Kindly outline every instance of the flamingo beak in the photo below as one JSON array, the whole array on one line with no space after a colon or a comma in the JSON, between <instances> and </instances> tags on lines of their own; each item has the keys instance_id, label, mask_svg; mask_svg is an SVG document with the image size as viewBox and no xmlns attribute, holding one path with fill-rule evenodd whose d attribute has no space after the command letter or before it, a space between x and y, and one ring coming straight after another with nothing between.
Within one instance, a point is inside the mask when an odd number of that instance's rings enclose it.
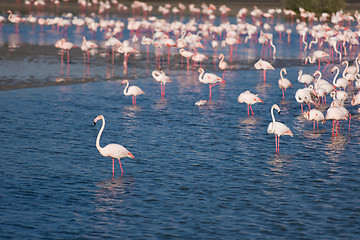
<instances>
[{"instance_id":1,"label":"flamingo beak","mask_svg":"<svg viewBox=\"0 0 360 240\"><path fill-rule=\"evenodd\" d=\"M128 152L127 157L134 159L135 159L135 158L131 152Z\"/></svg>"},{"instance_id":2,"label":"flamingo beak","mask_svg":"<svg viewBox=\"0 0 360 240\"><path fill-rule=\"evenodd\" d=\"M259 101L263 103L265 103L260 99L259 97Z\"/></svg>"}]
</instances>

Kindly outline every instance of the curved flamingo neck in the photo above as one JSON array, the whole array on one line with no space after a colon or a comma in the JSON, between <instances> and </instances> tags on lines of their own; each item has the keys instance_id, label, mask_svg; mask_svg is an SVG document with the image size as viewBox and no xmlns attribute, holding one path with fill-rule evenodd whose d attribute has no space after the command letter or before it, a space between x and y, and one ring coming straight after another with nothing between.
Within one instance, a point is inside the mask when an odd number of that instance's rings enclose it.
<instances>
[{"instance_id":1,"label":"curved flamingo neck","mask_svg":"<svg viewBox=\"0 0 360 240\"><path fill-rule=\"evenodd\" d=\"M299 70L298 75L298 80L300 80L302 75L302 70Z\"/></svg>"},{"instance_id":2,"label":"curved flamingo neck","mask_svg":"<svg viewBox=\"0 0 360 240\"><path fill-rule=\"evenodd\" d=\"M272 106L271 110L272 122L273 124L272 129L272 133L275 129L275 119L273 111L274 110L274 106Z\"/></svg>"},{"instance_id":3,"label":"curved flamingo neck","mask_svg":"<svg viewBox=\"0 0 360 240\"><path fill-rule=\"evenodd\" d=\"M339 74L339 68L335 66L334 68L338 71L337 72L333 80L333 85L337 84L336 83L336 80Z\"/></svg>"},{"instance_id":4,"label":"curved flamingo neck","mask_svg":"<svg viewBox=\"0 0 360 240\"><path fill-rule=\"evenodd\" d=\"M343 77L345 77L345 74L347 70L349 65L348 61L347 61L342 62L346 64L345 70L344 68L343 73Z\"/></svg>"},{"instance_id":5,"label":"curved flamingo neck","mask_svg":"<svg viewBox=\"0 0 360 240\"><path fill-rule=\"evenodd\" d=\"M203 80L204 70L202 68L198 71L200 71L199 80Z\"/></svg>"},{"instance_id":6,"label":"curved flamingo neck","mask_svg":"<svg viewBox=\"0 0 360 240\"><path fill-rule=\"evenodd\" d=\"M125 96L126 95L131 95L128 93L129 81L126 81L126 86L123 92Z\"/></svg>"},{"instance_id":7,"label":"curved flamingo neck","mask_svg":"<svg viewBox=\"0 0 360 240\"><path fill-rule=\"evenodd\" d=\"M283 80L284 78L283 79L283 74L285 70L283 69L281 69L280 74L281 79Z\"/></svg>"},{"instance_id":8,"label":"curved flamingo neck","mask_svg":"<svg viewBox=\"0 0 360 240\"><path fill-rule=\"evenodd\" d=\"M96 146L97 150L101 153L103 149L102 147L101 149L100 142L100 138L104 129L105 125L105 119L106 118L102 117L102 126L98 134L96 141Z\"/></svg>"}]
</instances>

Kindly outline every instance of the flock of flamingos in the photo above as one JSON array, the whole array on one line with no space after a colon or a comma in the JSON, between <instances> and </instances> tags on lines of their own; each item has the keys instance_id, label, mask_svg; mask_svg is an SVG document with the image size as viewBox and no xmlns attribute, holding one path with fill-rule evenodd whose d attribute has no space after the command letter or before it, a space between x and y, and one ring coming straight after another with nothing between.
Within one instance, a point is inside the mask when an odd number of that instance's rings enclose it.
<instances>
[{"instance_id":1,"label":"flock of flamingos","mask_svg":"<svg viewBox=\"0 0 360 240\"><path fill-rule=\"evenodd\" d=\"M357 11L351 14L340 11L332 14L324 13L318 16L299 7L299 14L287 9L269 9L265 11L255 7L251 10L244 8L237 10L236 25L226 20L228 13L236 11L224 5L219 7L202 3L200 9L193 4L186 6L180 3L176 5L166 4L157 7L161 17L151 16L154 6L135 0L129 8L116 0L108 1L95 0L89 1L79 0L80 7L90 9L98 13L98 17L79 17L68 14L61 17L50 18L22 17L9 10L8 21L15 24L15 32L19 32L18 24L26 22L42 26L50 26L54 29L66 31L69 26L75 25L77 29L87 29L91 32L103 31L106 41L102 46L83 37L82 45L78 46L84 53L84 65L89 64L90 55L95 55L97 47L107 49L109 57L114 65L114 54L123 54L123 69L125 76L130 55L140 51L131 45L138 41L147 48L147 61L149 61L149 47L154 48L156 67L151 76L161 85L161 96L165 97L165 85L173 81L161 68L161 64L167 60L169 65L171 49L177 51L181 57L181 66L185 67L182 59L186 59L186 69L197 69L199 73L198 81L209 85L209 99L196 102L199 106L207 104L211 100L213 87L225 82L226 71L232 71L227 62L232 62L233 54L239 44L246 44L251 41L262 45L260 60L254 64L254 68L263 71L263 81L266 82L266 71L275 69L269 61L276 59L276 47L272 37L276 34L284 41L291 41L292 29L286 29L284 24L274 22L274 18L282 16L295 23L300 49L312 54L303 59L305 64L318 63L318 70L311 74L306 74L299 70L297 80L305 86L296 91L295 98L301 105L301 110L304 118L317 124L332 120L332 135L338 135L339 120L348 120L350 129L351 115L344 105L349 99L349 94L352 94L351 106L360 104L360 93L355 93L360 86L359 63L360 54L356 52L358 50L360 30L354 31L360 22L360 15ZM102 156L113 158L113 176L114 174L114 159L118 159L123 174L120 158L135 158L126 148L118 144L108 144L104 148L100 147L100 138L105 126L105 116L99 115L94 119L94 123L102 119L102 126L97 137L96 146ZM275 103L271 108L272 121L268 124L267 133L275 135L276 152L279 153L279 137L285 135L293 136L292 132L286 125L275 120L274 109L280 114L280 107ZM258 95L245 91L238 96L238 103L247 103L248 115L254 115L251 105L262 101ZM132 11L133 17L128 18L127 23L115 19L108 20L100 17L110 9L116 9L120 12ZM134 105L138 96L145 93L140 87L132 85L125 79L121 84L126 84L123 94L131 97ZM67 53L67 63L69 64L70 50L76 46L64 37L55 43L55 47L61 50L61 65L63 65L63 52ZM209 58L213 58L213 63L218 62L218 67L224 73L220 76L206 71L202 64ZM286 68L281 68L278 83L284 99L284 91L293 85L286 77ZM331 71L334 75L333 81L322 79L322 74L331 61L335 64ZM317 108L321 104L325 105L328 94L332 101L325 115ZM31 7L41 6L47 2L26 0L25 4ZM192 16L187 23L177 20L186 12ZM120 40L125 29L130 30L130 39ZM205 42L211 43L212 56L206 53ZM214 24L216 14L221 15L222 23L218 25ZM309 110L304 112L303 105L307 103ZM53 4L61 4L58 0L54 0ZM7 18L0 18L0 22L4 22ZM218 50L224 50L221 54L217 55ZM311 104L316 106L311 109ZM202 17L203 21L197 21Z\"/></svg>"}]
</instances>

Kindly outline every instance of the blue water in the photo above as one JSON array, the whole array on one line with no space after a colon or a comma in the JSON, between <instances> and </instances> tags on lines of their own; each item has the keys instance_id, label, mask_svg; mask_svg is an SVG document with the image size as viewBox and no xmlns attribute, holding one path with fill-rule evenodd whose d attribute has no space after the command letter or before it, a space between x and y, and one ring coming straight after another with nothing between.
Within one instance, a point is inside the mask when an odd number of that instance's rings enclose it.
<instances>
[{"instance_id":1,"label":"blue water","mask_svg":"<svg viewBox=\"0 0 360 240\"><path fill-rule=\"evenodd\" d=\"M74 51L69 77L60 73L60 58L52 44L45 44L45 52L24 57L27 41L14 51L7 50L7 40L1 48L10 58L1 57L2 89L13 89L0 92L1 135L0 170L0 239L120 239L354 239L360 238L360 206L359 115L348 99L345 105L353 116L350 133L345 122L340 122L340 134L332 137L332 123L328 122L314 131L312 124L301 117L300 105L294 99L295 90L304 86L296 81L299 68L310 74L317 69L317 65L304 65L300 59L297 35L293 32L294 43L278 42L277 60L270 60L277 70L268 71L266 84L262 80L262 72L252 69L260 54L258 46L241 45L234 56L233 69L226 73L226 83L213 88L213 102L201 107L193 105L196 101L208 98L208 87L197 80L199 73L180 66L180 59L175 53L171 56L174 64L164 68L174 81L166 85L166 98L160 98L160 86L150 75L155 66L146 62L146 55L131 59L127 79L144 90L146 94L138 97L136 106L131 105L131 97L123 96L121 82L125 78L118 60L113 73L110 59L96 55L91 58L97 65L91 63L89 76L84 77L81 50ZM115 177L111 173L112 159L102 157L95 147L95 140L102 123L93 126L93 119L100 114L105 115L106 123L100 144L117 143L124 145L135 156L135 160L127 158L121 160L125 175L121 175L119 165L115 161ZM280 154L275 153L274 136L266 133L267 126L271 121L270 108L276 102L283 112L275 118L292 129L294 137L285 136L280 138ZM254 116L248 118L246 105L237 103L237 96L246 90L259 94L264 104L253 104ZM280 69L283 65L288 71L287 77L294 85L286 91L284 101L277 85ZM208 71L222 75L209 59L204 68ZM23 65L22 72L11 68L11 61ZM12 33L13 25L5 25L3 35ZM332 77L329 65L324 75L329 81ZM319 108L325 113L328 106ZM37 62L43 67L40 72Z\"/></svg>"}]
</instances>

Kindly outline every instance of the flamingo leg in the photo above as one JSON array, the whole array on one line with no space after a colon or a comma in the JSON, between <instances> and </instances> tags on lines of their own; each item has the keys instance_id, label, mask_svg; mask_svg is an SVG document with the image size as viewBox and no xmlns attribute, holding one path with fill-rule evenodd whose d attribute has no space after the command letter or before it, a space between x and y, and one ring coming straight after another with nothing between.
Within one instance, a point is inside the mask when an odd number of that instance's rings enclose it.
<instances>
[{"instance_id":1,"label":"flamingo leg","mask_svg":"<svg viewBox=\"0 0 360 240\"><path fill-rule=\"evenodd\" d=\"M333 129L332 136L334 136L335 128L335 120L333 120Z\"/></svg>"},{"instance_id":2,"label":"flamingo leg","mask_svg":"<svg viewBox=\"0 0 360 240\"><path fill-rule=\"evenodd\" d=\"M277 137L275 133L275 143L276 149L276 153L278 152L277 145L278 147L277 142Z\"/></svg>"},{"instance_id":3,"label":"flamingo leg","mask_svg":"<svg viewBox=\"0 0 360 240\"><path fill-rule=\"evenodd\" d=\"M211 100L212 93L211 90L212 87L210 83L209 86L209 100Z\"/></svg>"},{"instance_id":4,"label":"flamingo leg","mask_svg":"<svg viewBox=\"0 0 360 240\"><path fill-rule=\"evenodd\" d=\"M247 111L249 117L249 106L251 105L247 104Z\"/></svg>"},{"instance_id":5,"label":"flamingo leg","mask_svg":"<svg viewBox=\"0 0 360 240\"><path fill-rule=\"evenodd\" d=\"M263 78L264 84L266 81L266 70L264 68L263 73L264 71Z\"/></svg>"},{"instance_id":6,"label":"flamingo leg","mask_svg":"<svg viewBox=\"0 0 360 240\"><path fill-rule=\"evenodd\" d=\"M351 114L349 114L349 131L350 133L350 129L351 119Z\"/></svg>"},{"instance_id":7,"label":"flamingo leg","mask_svg":"<svg viewBox=\"0 0 360 240\"><path fill-rule=\"evenodd\" d=\"M112 159L112 177L114 177L114 159Z\"/></svg>"},{"instance_id":8,"label":"flamingo leg","mask_svg":"<svg viewBox=\"0 0 360 240\"><path fill-rule=\"evenodd\" d=\"M277 145L278 152L279 154L279 146L280 140L280 136L278 136L278 142L277 140L278 147Z\"/></svg>"},{"instance_id":9,"label":"flamingo leg","mask_svg":"<svg viewBox=\"0 0 360 240\"><path fill-rule=\"evenodd\" d=\"M120 159L119 158L119 163L121 171L122 176L123 175L123 171Z\"/></svg>"},{"instance_id":10,"label":"flamingo leg","mask_svg":"<svg viewBox=\"0 0 360 240\"><path fill-rule=\"evenodd\" d=\"M282 89L283 101L284 99L284 89Z\"/></svg>"},{"instance_id":11,"label":"flamingo leg","mask_svg":"<svg viewBox=\"0 0 360 240\"><path fill-rule=\"evenodd\" d=\"M313 121L313 127L315 131L315 121Z\"/></svg>"},{"instance_id":12,"label":"flamingo leg","mask_svg":"<svg viewBox=\"0 0 360 240\"><path fill-rule=\"evenodd\" d=\"M251 105L249 105L250 109L252 113L252 115L254 115Z\"/></svg>"}]
</instances>

